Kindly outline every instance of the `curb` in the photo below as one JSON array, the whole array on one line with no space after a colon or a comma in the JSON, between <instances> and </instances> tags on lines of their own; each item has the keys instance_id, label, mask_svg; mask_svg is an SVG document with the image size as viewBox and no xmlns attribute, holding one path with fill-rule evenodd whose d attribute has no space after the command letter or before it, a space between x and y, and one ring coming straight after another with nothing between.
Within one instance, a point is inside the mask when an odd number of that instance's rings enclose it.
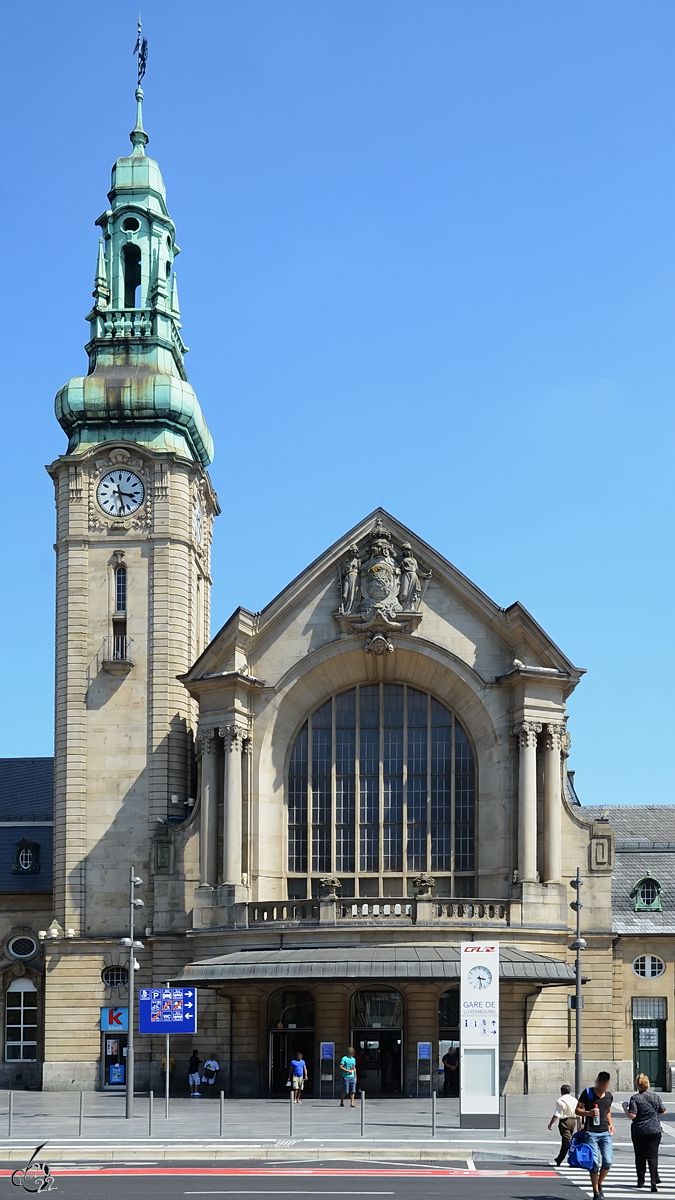
<instances>
[{"instance_id":1,"label":"curb","mask_svg":"<svg viewBox=\"0 0 675 1200\"><path fill-rule=\"evenodd\" d=\"M132 1142L90 1142L78 1139L71 1142L58 1140L47 1142L39 1157L53 1164L64 1162L99 1162L170 1161L190 1162L217 1161L314 1161L351 1159L404 1162L443 1162L454 1161L463 1165L473 1162L473 1151L459 1147L415 1147L367 1146L357 1143L349 1143L339 1146L307 1146L300 1143L289 1145L248 1146L239 1144L230 1146L210 1141L182 1143L147 1139ZM35 1148L35 1143L28 1140L4 1146L0 1138L0 1161L27 1161Z\"/></svg>"}]
</instances>

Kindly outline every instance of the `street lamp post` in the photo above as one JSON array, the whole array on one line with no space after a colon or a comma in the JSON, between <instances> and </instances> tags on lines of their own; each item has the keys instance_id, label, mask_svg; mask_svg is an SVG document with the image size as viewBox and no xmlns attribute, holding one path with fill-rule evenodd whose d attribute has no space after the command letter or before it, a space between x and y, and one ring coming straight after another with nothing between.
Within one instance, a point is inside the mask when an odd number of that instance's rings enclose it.
<instances>
[{"instance_id":1,"label":"street lamp post","mask_svg":"<svg viewBox=\"0 0 675 1200\"><path fill-rule=\"evenodd\" d=\"M143 881L135 875L135 868L131 866L130 871L129 936L121 939L119 944L129 948L128 984L128 1024L126 1078L126 1098L125 1119L133 1119L134 1075L134 1042L135 970L137 965L135 959L135 950L144 948L143 943L134 939L134 929L135 909L143 907L144 902L135 896L135 887L142 885Z\"/></svg>"},{"instance_id":2,"label":"street lamp post","mask_svg":"<svg viewBox=\"0 0 675 1200\"><path fill-rule=\"evenodd\" d=\"M581 935L581 910L583 906L580 897L582 882L579 868L577 866L576 877L570 881L570 885L576 892L576 897L569 906L576 912L576 936L570 947L576 952L575 969L575 1096L580 1097L583 1081L582 1026L582 988L581 965L581 952L587 948L587 942Z\"/></svg>"}]
</instances>

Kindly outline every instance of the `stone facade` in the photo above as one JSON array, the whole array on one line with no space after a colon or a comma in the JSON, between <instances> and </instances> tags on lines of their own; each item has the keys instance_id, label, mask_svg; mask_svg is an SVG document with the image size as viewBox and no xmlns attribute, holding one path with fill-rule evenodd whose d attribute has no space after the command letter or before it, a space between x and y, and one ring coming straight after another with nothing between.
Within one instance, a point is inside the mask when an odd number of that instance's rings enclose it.
<instances>
[{"instance_id":1,"label":"stone facade","mask_svg":"<svg viewBox=\"0 0 675 1200\"><path fill-rule=\"evenodd\" d=\"M226 1092L261 1096L283 1088L288 1053L304 1048L315 1093L328 1086L319 1065L319 1043L356 1044L370 1093L408 1094L416 1090L416 1042L432 1041L435 1055L456 1039L457 950L461 939L497 938L503 951L501 1085L507 1092L543 1091L573 1075L571 877L582 868L585 976L584 1051L589 1074L606 1065L626 1088L638 1059L635 1029L654 1023L664 1056L662 1087L670 1087L673 1025L633 1002L673 996L673 925L617 924L625 889L619 810L581 809L568 768L567 699L583 675L519 603L502 610L428 544L383 510L372 513L317 559L259 614L239 608L211 641L209 631L210 548L218 504L207 473L212 451L208 429L186 375L173 262L178 250L158 165L146 157L140 89L132 155L115 163L96 268L88 375L70 381L57 397L56 413L70 443L49 469L56 489L57 619L53 902L35 896L6 904L6 931L43 929L33 970L40 992L42 1085L48 1089L117 1086L107 1060L112 1042L123 1070L123 1039L101 1033L100 1010L125 1005L130 866L142 877L138 986L192 980L199 989L198 1036L172 1040L181 1089L191 1048L218 1055ZM159 1086L163 1038L136 1038L136 1086ZM651 956L642 976L635 974L639 955Z\"/></svg>"}]
</instances>

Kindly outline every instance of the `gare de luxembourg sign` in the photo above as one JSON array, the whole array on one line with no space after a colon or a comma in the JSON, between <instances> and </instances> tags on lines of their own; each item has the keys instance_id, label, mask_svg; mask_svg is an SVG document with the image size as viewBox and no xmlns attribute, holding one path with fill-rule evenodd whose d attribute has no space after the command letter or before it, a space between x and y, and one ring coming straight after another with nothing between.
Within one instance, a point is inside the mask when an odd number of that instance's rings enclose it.
<instances>
[{"instance_id":1,"label":"gare de luxembourg sign","mask_svg":"<svg viewBox=\"0 0 675 1200\"><path fill-rule=\"evenodd\" d=\"M460 947L460 1128L499 1128L499 943L461 942Z\"/></svg>"}]
</instances>

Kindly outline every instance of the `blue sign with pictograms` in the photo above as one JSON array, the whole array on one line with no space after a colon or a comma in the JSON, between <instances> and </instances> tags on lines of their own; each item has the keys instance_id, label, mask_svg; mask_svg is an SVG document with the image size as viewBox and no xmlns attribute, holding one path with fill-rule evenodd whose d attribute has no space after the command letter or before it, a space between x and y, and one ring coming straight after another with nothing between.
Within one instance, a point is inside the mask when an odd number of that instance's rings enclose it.
<instances>
[{"instance_id":1,"label":"blue sign with pictograms","mask_svg":"<svg viewBox=\"0 0 675 1200\"><path fill-rule=\"evenodd\" d=\"M197 1029L197 998L195 988L167 987L158 988L140 988L138 995L138 1009L139 1033L161 1035L176 1033L195 1034Z\"/></svg>"}]
</instances>

